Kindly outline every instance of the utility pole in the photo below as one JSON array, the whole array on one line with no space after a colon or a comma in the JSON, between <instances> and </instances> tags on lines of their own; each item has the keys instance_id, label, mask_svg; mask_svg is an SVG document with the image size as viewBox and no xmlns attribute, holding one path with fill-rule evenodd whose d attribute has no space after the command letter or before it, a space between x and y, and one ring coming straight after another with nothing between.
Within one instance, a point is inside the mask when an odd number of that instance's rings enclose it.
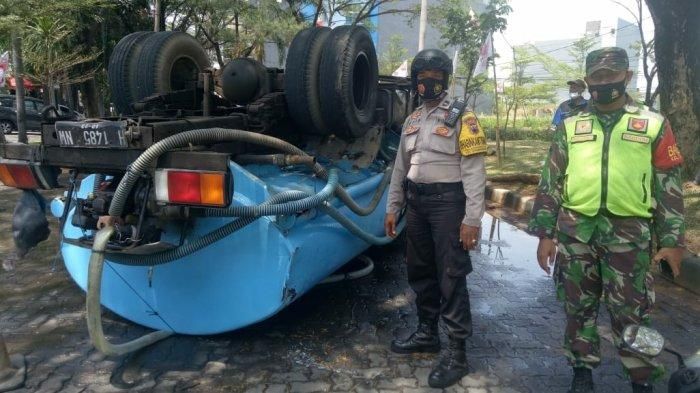
<instances>
[{"instance_id":1,"label":"utility pole","mask_svg":"<svg viewBox=\"0 0 700 393\"><path fill-rule=\"evenodd\" d=\"M16 85L16 93L15 97L16 101L17 123L18 137L18 142L23 143L28 143L26 132L26 115L24 97L24 84L22 60L21 47L21 38L16 31L13 31L12 36L13 63L15 83Z\"/></svg>"},{"instance_id":2,"label":"utility pole","mask_svg":"<svg viewBox=\"0 0 700 393\"><path fill-rule=\"evenodd\" d=\"M425 45L425 38L427 26L428 2L427 0L421 0L420 22L419 29L418 51L424 50Z\"/></svg>"}]
</instances>

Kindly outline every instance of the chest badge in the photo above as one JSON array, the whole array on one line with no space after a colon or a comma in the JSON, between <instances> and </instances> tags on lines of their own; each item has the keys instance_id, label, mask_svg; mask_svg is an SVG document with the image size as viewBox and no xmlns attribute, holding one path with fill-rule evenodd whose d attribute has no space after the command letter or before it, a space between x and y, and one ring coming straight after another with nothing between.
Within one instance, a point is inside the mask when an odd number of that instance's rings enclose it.
<instances>
[{"instance_id":1,"label":"chest badge","mask_svg":"<svg viewBox=\"0 0 700 393\"><path fill-rule=\"evenodd\" d=\"M646 132L648 128L648 121L647 119L643 119L635 118L631 117L628 121L628 128L627 126L628 131L640 132L641 133L646 133Z\"/></svg>"},{"instance_id":2,"label":"chest badge","mask_svg":"<svg viewBox=\"0 0 700 393\"><path fill-rule=\"evenodd\" d=\"M446 136L449 134L450 130L448 127L442 126L438 126L440 127L435 128L434 133L441 136Z\"/></svg>"},{"instance_id":3,"label":"chest badge","mask_svg":"<svg viewBox=\"0 0 700 393\"><path fill-rule=\"evenodd\" d=\"M575 126L575 132L574 130L575 135L590 134L592 133L592 129L593 121L592 119L589 119L585 120L580 120L576 121Z\"/></svg>"}]
</instances>

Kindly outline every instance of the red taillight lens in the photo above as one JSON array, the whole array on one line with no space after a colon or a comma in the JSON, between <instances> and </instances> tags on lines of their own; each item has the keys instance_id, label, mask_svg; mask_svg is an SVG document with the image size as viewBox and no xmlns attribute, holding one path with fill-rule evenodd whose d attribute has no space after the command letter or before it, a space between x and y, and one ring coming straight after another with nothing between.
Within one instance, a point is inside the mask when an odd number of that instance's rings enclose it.
<instances>
[{"instance_id":1,"label":"red taillight lens","mask_svg":"<svg viewBox=\"0 0 700 393\"><path fill-rule=\"evenodd\" d=\"M196 172L189 172L169 171L167 176L168 178L168 198L170 203L199 204L201 203L200 189L200 174Z\"/></svg>"},{"instance_id":2,"label":"red taillight lens","mask_svg":"<svg viewBox=\"0 0 700 393\"><path fill-rule=\"evenodd\" d=\"M222 207L228 204L228 194L227 173L223 172L212 172L166 169L160 169L156 171L155 181L156 195L156 201L165 203L195 205L214 206Z\"/></svg>"},{"instance_id":3,"label":"red taillight lens","mask_svg":"<svg viewBox=\"0 0 700 393\"><path fill-rule=\"evenodd\" d=\"M0 179L6 186L24 189L35 189L40 187L31 168L28 164L0 164Z\"/></svg>"}]
</instances>

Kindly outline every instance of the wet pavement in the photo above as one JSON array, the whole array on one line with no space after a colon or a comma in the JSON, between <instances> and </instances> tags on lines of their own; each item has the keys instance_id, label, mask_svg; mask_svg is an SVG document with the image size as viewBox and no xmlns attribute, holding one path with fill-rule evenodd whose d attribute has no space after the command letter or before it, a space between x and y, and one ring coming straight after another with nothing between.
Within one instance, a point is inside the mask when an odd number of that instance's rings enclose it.
<instances>
[{"instance_id":1,"label":"wet pavement","mask_svg":"<svg viewBox=\"0 0 700 393\"><path fill-rule=\"evenodd\" d=\"M406 334L416 323L400 244L369 250L367 254L376 261L374 273L358 280L319 286L273 318L243 330L215 336L176 336L126 357L106 357L96 351L90 343L84 318L84 295L70 279L61 262L54 262L57 244L55 223L51 239L35 250L12 273L0 272L0 330L5 336L11 351L26 355L28 370L26 385L17 392L114 392L118 391L277 392L353 391L358 392L418 392L439 391L427 388L427 377L436 355L396 355L387 349L394 334ZM472 373L448 391L491 392L565 392L571 377L561 351L564 317L561 305L555 299L552 281L537 266L535 259L536 240L502 221L494 224L492 240L473 253L474 271L468 278L474 320L474 335L467 343ZM659 278L654 326L681 352L687 355L700 347L700 297ZM610 342L602 341L603 364L594 373L599 392L630 392ZM123 342L148 331L106 311L105 316L106 333L114 341ZM9 235L8 209L0 207L0 230ZM483 225L484 238L489 238L493 220L487 215ZM665 354L659 359L674 368L674 358ZM0 253L8 252L7 241L0 246ZM609 327L604 311L600 323ZM14 198L5 188L2 198ZM666 392L661 384L657 391Z\"/></svg>"}]
</instances>

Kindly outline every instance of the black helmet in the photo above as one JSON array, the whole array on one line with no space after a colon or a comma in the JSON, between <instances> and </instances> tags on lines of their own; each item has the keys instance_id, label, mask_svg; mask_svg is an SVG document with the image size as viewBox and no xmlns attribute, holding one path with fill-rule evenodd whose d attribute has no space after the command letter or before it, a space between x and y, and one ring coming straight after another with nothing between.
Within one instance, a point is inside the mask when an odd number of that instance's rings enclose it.
<instances>
[{"instance_id":1,"label":"black helmet","mask_svg":"<svg viewBox=\"0 0 700 393\"><path fill-rule=\"evenodd\" d=\"M445 72L445 78L444 82L446 86L449 81L449 76L453 73L452 61L443 51L436 49L424 49L417 54L414 58L411 65L411 79L413 84L413 88L417 89L417 76L420 71L427 70L439 70Z\"/></svg>"}]
</instances>

